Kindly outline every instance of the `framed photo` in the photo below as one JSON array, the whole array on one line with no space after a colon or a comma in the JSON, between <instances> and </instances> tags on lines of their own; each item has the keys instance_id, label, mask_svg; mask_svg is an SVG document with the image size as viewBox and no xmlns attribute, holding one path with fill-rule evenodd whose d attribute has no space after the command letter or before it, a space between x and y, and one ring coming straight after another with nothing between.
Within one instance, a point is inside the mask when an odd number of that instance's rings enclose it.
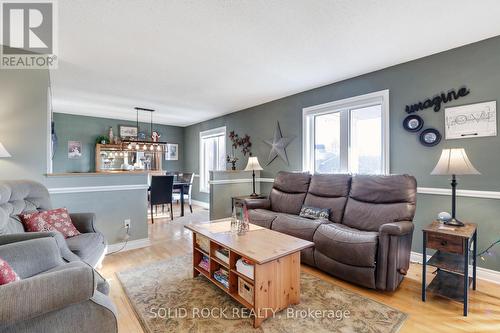
<instances>
[{"instance_id":1,"label":"framed photo","mask_svg":"<svg viewBox=\"0 0 500 333\"><path fill-rule=\"evenodd\" d=\"M71 159L78 159L82 157L82 145L80 141L68 141L68 158Z\"/></svg>"},{"instance_id":2,"label":"framed photo","mask_svg":"<svg viewBox=\"0 0 500 333\"><path fill-rule=\"evenodd\" d=\"M137 138L138 134L138 128L135 126L130 126L120 125L119 127L120 137L123 138Z\"/></svg>"},{"instance_id":3,"label":"framed photo","mask_svg":"<svg viewBox=\"0 0 500 333\"><path fill-rule=\"evenodd\" d=\"M178 148L178 144L166 144L165 160L178 160L178 155L179 153Z\"/></svg>"},{"instance_id":4,"label":"framed photo","mask_svg":"<svg viewBox=\"0 0 500 333\"><path fill-rule=\"evenodd\" d=\"M445 108L445 139L457 139L477 137L497 136L496 100L489 102L454 107Z\"/></svg>"}]
</instances>

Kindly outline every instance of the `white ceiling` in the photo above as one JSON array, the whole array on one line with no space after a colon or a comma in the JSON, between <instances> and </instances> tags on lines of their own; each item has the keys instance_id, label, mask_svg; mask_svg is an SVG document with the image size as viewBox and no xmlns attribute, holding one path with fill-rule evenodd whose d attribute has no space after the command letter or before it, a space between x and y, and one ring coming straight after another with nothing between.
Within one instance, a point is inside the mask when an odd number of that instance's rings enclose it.
<instances>
[{"instance_id":1,"label":"white ceiling","mask_svg":"<svg viewBox=\"0 0 500 333\"><path fill-rule=\"evenodd\" d=\"M134 106L156 108L155 123L185 126L306 90L470 43L500 34L500 0L471 1L467 0L180 0L72 0L59 2L59 68L52 71L53 99L54 111L59 112L135 120Z\"/></svg>"}]
</instances>

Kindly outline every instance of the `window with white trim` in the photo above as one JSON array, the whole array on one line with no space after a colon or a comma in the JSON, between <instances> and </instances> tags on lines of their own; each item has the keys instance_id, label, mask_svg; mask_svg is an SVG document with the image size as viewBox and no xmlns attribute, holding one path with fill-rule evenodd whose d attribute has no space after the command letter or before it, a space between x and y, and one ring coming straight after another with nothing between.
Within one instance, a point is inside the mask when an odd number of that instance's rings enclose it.
<instances>
[{"instance_id":1,"label":"window with white trim","mask_svg":"<svg viewBox=\"0 0 500 333\"><path fill-rule=\"evenodd\" d=\"M377 92L310 107L303 109L303 169L312 173L342 173L365 174L389 174L389 90Z\"/></svg>"},{"instance_id":2,"label":"window with white trim","mask_svg":"<svg viewBox=\"0 0 500 333\"><path fill-rule=\"evenodd\" d=\"M226 137L226 127L221 127L210 130L200 132L200 192L209 193L209 171L226 170L226 145L225 141Z\"/></svg>"}]
</instances>

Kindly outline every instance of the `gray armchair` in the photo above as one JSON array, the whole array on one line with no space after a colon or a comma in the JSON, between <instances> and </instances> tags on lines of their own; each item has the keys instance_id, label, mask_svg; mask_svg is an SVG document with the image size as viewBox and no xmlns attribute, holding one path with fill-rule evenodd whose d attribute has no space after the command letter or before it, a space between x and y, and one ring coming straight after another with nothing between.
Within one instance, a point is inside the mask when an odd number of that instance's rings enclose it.
<instances>
[{"instance_id":1,"label":"gray armchair","mask_svg":"<svg viewBox=\"0 0 500 333\"><path fill-rule=\"evenodd\" d=\"M107 294L107 289L102 293L97 285L101 282L101 277L87 264L81 261L66 263L61 257L59 246L53 237L48 236L39 238L0 245L0 257L9 263L22 280L0 286L0 332L117 332L116 310Z\"/></svg>"},{"instance_id":2,"label":"gray armchair","mask_svg":"<svg viewBox=\"0 0 500 333\"><path fill-rule=\"evenodd\" d=\"M95 215L92 213L77 213L69 214L77 230L82 234L66 239L59 232L49 232L25 233L21 222L18 215L27 212L48 210L52 208L48 191L44 185L33 181L25 180L17 180L15 181L0 181L0 245L19 241L49 237L55 238L57 244L64 259L69 262L82 260L93 267L99 265L106 251L106 242L103 235L95 227Z\"/></svg>"}]
</instances>

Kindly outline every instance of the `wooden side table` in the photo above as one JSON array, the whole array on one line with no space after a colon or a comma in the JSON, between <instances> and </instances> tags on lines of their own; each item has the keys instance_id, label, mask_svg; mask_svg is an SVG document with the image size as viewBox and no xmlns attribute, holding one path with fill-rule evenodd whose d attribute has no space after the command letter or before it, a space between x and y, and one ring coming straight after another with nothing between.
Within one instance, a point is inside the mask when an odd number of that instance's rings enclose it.
<instances>
[{"instance_id":1,"label":"wooden side table","mask_svg":"<svg viewBox=\"0 0 500 333\"><path fill-rule=\"evenodd\" d=\"M437 295L456 301L463 302L463 315L467 317L468 311L468 305L469 297L468 293L471 283L474 291L476 288L476 266L477 244L477 224L467 223L462 227L449 226L437 221L435 221L423 229L423 246L422 301L426 302L426 289ZM426 288L426 272L427 264L438 268L436 276ZM469 277L469 266L471 253L470 248L473 244L472 257L472 278ZM426 254L428 248L437 250L428 261Z\"/></svg>"}]
</instances>

